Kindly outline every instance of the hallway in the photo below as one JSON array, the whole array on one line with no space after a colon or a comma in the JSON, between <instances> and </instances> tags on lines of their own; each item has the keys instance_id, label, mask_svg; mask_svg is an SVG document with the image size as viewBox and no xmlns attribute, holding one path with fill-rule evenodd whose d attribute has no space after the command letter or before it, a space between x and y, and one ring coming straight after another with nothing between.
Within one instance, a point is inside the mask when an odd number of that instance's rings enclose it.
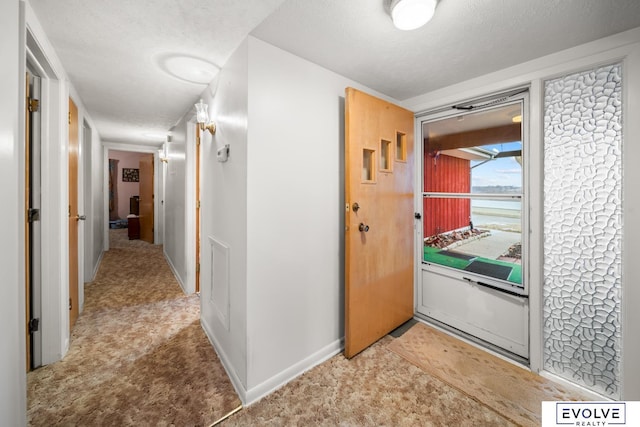
<instances>
[{"instance_id":1,"label":"hallway","mask_svg":"<svg viewBox=\"0 0 640 427\"><path fill-rule=\"evenodd\" d=\"M85 286L85 307L72 332L69 351L63 360L30 372L27 381L28 405L28 423L34 426L69 425L147 425L170 424L209 425L241 404L216 354L199 323L200 304L198 295L185 296L164 259L161 246L155 246L139 240L127 240L127 229L110 229L111 249L105 253L95 281Z\"/></svg>"}]
</instances>

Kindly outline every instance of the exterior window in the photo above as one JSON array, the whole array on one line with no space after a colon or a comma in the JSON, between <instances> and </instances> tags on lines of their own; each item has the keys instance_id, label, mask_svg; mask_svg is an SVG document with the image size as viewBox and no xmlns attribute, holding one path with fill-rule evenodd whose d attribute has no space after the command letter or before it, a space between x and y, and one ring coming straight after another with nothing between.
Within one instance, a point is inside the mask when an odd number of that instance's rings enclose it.
<instances>
[{"instance_id":1,"label":"exterior window","mask_svg":"<svg viewBox=\"0 0 640 427\"><path fill-rule=\"evenodd\" d=\"M523 155L522 128L523 102L519 101L472 112L464 111L459 115L423 123L424 156L423 161L423 264L436 265L462 274L464 279L522 293L523 284L522 263L522 245Z\"/></svg>"}]
</instances>

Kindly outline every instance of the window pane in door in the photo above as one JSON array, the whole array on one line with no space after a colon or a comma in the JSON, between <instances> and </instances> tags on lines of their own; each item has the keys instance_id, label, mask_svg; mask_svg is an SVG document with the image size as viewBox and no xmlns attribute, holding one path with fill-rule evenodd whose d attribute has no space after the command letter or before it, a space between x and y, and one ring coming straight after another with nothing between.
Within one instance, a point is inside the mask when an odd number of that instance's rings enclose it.
<instances>
[{"instance_id":1,"label":"window pane in door","mask_svg":"<svg viewBox=\"0 0 640 427\"><path fill-rule=\"evenodd\" d=\"M519 102L426 123L423 127L424 145L423 171L424 175L423 237L424 241L424 262L456 269L478 276L522 287L522 243L523 151L521 131L522 104Z\"/></svg>"}]
</instances>

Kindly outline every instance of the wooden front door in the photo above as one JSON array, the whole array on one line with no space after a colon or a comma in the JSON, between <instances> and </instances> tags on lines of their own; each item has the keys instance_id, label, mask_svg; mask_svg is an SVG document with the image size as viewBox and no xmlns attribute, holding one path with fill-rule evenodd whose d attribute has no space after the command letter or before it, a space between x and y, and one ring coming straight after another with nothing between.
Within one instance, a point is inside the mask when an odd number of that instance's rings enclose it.
<instances>
[{"instance_id":1,"label":"wooden front door","mask_svg":"<svg viewBox=\"0 0 640 427\"><path fill-rule=\"evenodd\" d=\"M144 154L140 156L139 165L139 211L140 233L140 239L152 243L154 242L154 194L153 189L154 185L153 181L154 163L153 154Z\"/></svg>"},{"instance_id":2,"label":"wooden front door","mask_svg":"<svg viewBox=\"0 0 640 427\"><path fill-rule=\"evenodd\" d=\"M413 199L414 167L414 116L412 112L352 88L346 88L345 143L345 193L346 203L345 226L345 356L351 358L397 327L413 317L414 273L414 203Z\"/></svg>"},{"instance_id":3,"label":"wooden front door","mask_svg":"<svg viewBox=\"0 0 640 427\"><path fill-rule=\"evenodd\" d=\"M78 160L79 142L78 109L69 97L69 137L68 172L69 180L68 184L69 202L68 219L69 235L69 326L71 331L79 314L78 279L78 222L80 218L78 212Z\"/></svg>"}]
</instances>

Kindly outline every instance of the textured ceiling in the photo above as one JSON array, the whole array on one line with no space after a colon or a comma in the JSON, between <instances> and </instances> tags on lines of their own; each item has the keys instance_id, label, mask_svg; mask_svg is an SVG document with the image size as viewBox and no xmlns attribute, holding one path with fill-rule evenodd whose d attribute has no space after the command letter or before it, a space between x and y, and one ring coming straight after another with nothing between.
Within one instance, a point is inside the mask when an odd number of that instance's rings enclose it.
<instances>
[{"instance_id":1,"label":"textured ceiling","mask_svg":"<svg viewBox=\"0 0 640 427\"><path fill-rule=\"evenodd\" d=\"M222 66L251 30L273 11L284 0L62 0L30 0L31 5L104 141L140 143L164 141L164 137L145 136L145 134L165 134L196 101L207 85L191 83L170 74L172 59L177 55L199 59L210 63L209 68Z\"/></svg>"},{"instance_id":2,"label":"textured ceiling","mask_svg":"<svg viewBox=\"0 0 640 427\"><path fill-rule=\"evenodd\" d=\"M398 100L402 100L551 53L629 29L640 26L640 0L439 0L434 18L422 28L411 31L399 31L393 27L388 11L389 0L289 0L252 32L254 36L366 85Z\"/></svg>"},{"instance_id":3,"label":"textured ceiling","mask_svg":"<svg viewBox=\"0 0 640 427\"><path fill-rule=\"evenodd\" d=\"M265 41L368 86L396 99L401 100L569 47L640 26L640 0L440 0L434 19L423 28L408 32L395 30L388 14L389 0L203 0L29 0L104 141L142 143L162 142L163 138L144 136L150 133L165 134L193 104L207 85L191 83L171 75L176 55L197 59L209 68L204 75L222 66L233 51L249 33Z\"/></svg>"}]
</instances>

